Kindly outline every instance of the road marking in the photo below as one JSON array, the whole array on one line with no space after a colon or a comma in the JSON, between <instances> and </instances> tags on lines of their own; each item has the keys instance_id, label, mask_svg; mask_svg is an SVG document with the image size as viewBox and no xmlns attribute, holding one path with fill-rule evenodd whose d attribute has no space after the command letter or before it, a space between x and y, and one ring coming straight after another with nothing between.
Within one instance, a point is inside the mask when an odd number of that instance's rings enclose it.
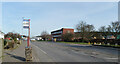
<instances>
[{"instance_id":1,"label":"road marking","mask_svg":"<svg viewBox=\"0 0 120 64\"><path fill-rule=\"evenodd\" d=\"M44 53L47 54L46 52L41 49L37 46L33 44L33 45Z\"/></svg>"}]
</instances>

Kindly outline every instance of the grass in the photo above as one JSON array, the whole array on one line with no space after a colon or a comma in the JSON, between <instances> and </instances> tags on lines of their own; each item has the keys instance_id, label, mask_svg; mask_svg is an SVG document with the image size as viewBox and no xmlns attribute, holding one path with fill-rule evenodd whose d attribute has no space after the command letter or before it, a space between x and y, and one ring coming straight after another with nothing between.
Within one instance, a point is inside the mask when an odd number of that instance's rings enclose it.
<instances>
[{"instance_id":1,"label":"grass","mask_svg":"<svg viewBox=\"0 0 120 64\"><path fill-rule=\"evenodd\" d=\"M73 44L81 44L85 45L89 43L77 42L60 42L58 43L62 43Z\"/></svg>"},{"instance_id":2,"label":"grass","mask_svg":"<svg viewBox=\"0 0 120 64\"><path fill-rule=\"evenodd\" d=\"M101 44L104 46L109 46L116 47L120 47L120 45L109 45Z\"/></svg>"},{"instance_id":3,"label":"grass","mask_svg":"<svg viewBox=\"0 0 120 64\"><path fill-rule=\"evenodd\" d=\"M84 45L89 43L77 42L67 42L61 41L57 41L57 43L62 43L73 44L84 44ZM53 42L51 41L40 41L43 42Z\"/></svg>"}]
</instances>

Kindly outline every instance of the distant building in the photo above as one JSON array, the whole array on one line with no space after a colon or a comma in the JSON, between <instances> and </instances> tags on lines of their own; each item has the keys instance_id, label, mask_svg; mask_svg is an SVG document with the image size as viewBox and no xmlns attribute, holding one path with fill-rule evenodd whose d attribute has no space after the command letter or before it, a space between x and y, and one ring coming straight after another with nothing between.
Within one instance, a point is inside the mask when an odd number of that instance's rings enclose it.
<instances>
[{"instance_id":1,"label":"distant building","mask_svg":"<svg viewBox=\"0 0 120 64\"><path fill-rule=\"evenodd\" d=\"M32 37L35 38L37 40L43 40L42 36L34 36L36 37Z\"/></svg>"},{"instance_id":2,"label":"distant building","mask_svg":"<svg viewBox=\"0 0 120 64\"><path fill-rule=\"evenodd\" d=\"M75 34L74 33L74 29L66 28L61 28L63 29L56 30L51 32L52 38L52 40L56 39L56 41L62 41L62 34L69 33Z\"/></svg>"},{"instance_id":3,"label":"distant building","mask_svg":"<svg viewBox=\"0 0 120 64\"><path fill-rule=\"evenodd\" d=\"M28 36L24 35L21 35L23 40L27 40Z\"/></svg>"},{"instance_id":4,"label":"distant building","mask_svg":"<svg viewBox=\"0 0 120 64\"><path fill-rule=\"evenodd\" d=\"M4 33L0 31L0 38L3 38L4 40Z\"/></svg>"}]
</instances>

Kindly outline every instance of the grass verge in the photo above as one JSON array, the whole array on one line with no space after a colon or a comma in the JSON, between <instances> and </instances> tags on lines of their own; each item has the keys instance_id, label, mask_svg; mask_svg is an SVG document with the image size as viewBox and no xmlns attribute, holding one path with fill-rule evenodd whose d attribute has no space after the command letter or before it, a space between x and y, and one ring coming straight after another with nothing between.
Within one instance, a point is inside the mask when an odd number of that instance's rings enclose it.
<instances>
[{"instance_id":1,"label":"grass verge","mask_svg":"<svg viewBox=\"0 0 120 64\"><path fill-rule=\"evenodd\" d=\"M73 44L77 44L88 45L88 43L78 42L59 42L57 43L62 43Z\"/></svg>"}]
</instances>

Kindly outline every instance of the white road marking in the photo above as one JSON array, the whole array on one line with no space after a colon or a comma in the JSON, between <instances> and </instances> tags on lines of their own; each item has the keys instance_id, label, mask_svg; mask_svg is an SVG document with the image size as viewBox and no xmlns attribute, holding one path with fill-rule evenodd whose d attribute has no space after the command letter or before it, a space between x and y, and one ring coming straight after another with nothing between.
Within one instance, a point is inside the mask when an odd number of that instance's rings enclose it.
<instances>
[{"instance_id":1,"label":"white road marking","mask_svg":"<svg viewBox=\"0 0 120 64\"><path fill-rule=\"evenodd\" d=\"M33 44L33 45L44 53L47 54L46 52L41 49L37 46Z\"/></svg>"}]
</instances>

